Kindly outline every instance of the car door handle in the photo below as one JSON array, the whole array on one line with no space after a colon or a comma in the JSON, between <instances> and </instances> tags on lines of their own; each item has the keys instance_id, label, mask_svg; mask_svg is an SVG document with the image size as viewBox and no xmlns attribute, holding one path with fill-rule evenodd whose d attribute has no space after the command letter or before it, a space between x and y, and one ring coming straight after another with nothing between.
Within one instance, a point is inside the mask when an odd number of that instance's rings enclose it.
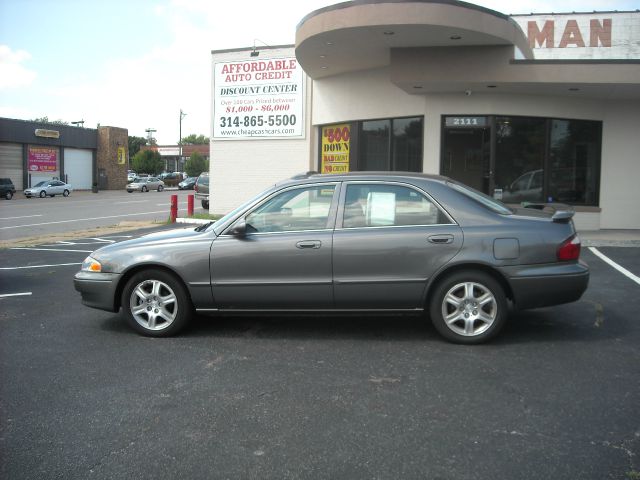
<instances>
[{"instance_id":1,"label":"car door handle","mask_svg":"<svg viewBox=\"0 0 640 480\"><path fill-rule=\"evenodd\" d=\"M300 249L319 249L321 246L321 241L313 240L308 240L306 241L300 241L296 243L296 247Z\"/></svg>"},{"instance_id":2,"label":"car door handle","mask_svg":"<svg viewBox=\"0 0 640 480\"><path fill-rule=\"evenodd\" d=\"M443 234L439 235L430 235L427 240L431 243L436 244L450 244L453 242L454 236L450 234Z\"/></svg>"}]
</instances>

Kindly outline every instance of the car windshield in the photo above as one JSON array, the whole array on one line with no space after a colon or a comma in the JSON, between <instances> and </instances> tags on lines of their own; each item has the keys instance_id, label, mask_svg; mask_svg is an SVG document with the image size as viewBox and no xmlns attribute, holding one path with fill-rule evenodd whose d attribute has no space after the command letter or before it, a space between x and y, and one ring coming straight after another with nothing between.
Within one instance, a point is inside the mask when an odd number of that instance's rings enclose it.
<instances>
[{"instance_id":1,"label":"car windshield","mask_svg":"<svg viewBox=\"0 0 640 480\"><path fill-rule=\"evenodd\" d=\"M34 184L34 187L40 187L45 185L49 182L45 181L40 181L42 182L38 182L35 186Z\"/></svg>"},{"instance_id":2,"label":"car windshield","mask_svg":"<svg viewBox=\"0 0 640 480\"><path fill-rule=\"evenodd\" d=\"M505 215L509 215L514 212L501 202L479 191L465 185L452 181L448 181L447 184L456 190L462 193L468 197L480 203L494 212Z\"/></svg>"}]
</instances>

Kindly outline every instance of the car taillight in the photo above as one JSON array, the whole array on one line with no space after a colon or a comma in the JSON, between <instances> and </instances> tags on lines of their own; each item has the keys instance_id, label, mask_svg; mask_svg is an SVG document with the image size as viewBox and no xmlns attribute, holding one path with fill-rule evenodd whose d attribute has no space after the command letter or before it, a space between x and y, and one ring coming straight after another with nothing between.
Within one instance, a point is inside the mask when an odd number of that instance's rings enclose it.
<instances>
[{"instance_id":1,"label":"car taillight","mask_svg":"<svg viewBox=\"0 0 640 480\"><path fill-rule=\"evenodd\" d=\"M581 246L581 242L578 235L574 235L566 240L558 247L557 254L557 259L560 261L564 261L577 260L580 255Z\"/></svg>"},{"instance_id":2,"label":"car taillight","mask_svg":"<svg viewBox=\"0 0 640 480\"><path fill-rule=\"evenodd\" d=\"M197 192L198 190L198 186L196 182L194 185L194 191Z\"/></svg>"}]
</instances>

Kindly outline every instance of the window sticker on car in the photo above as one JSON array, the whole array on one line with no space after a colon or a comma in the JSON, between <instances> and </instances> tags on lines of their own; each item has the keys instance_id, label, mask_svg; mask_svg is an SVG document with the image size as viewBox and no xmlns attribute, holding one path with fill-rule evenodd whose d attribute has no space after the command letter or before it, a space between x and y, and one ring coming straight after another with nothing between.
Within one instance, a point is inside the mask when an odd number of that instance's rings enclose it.
<instances>
[{"instance_id":1,"label":"window sticker on car","mask_svg":"<svg viewBox=\"0 0 640 480\"><path fill-rule=\"evenodd\" d=\"M396 198L395 193L391 192L369 192L367 199L367 204L366 213L368 226L386 226L395 224Z\"/></svg>"}]
</instances>

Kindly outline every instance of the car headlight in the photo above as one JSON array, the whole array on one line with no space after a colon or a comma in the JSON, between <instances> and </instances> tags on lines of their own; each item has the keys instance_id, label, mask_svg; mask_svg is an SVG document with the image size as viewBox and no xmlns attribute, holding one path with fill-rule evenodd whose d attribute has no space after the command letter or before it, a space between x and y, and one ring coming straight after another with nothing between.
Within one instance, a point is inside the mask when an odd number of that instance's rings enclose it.
<instances>
[{"instance_id":1,"label":"car headlight","mask_svg":"<svg viewBox=\"0 0 640 480\"><path fill-rule=\"evenodd\" d=\"M100 262L99 262L90 256L84 260L82 264L81 271L92 272L97 272L95 273L101 272L102 267Z\"/></svg>"}]
</instances>

